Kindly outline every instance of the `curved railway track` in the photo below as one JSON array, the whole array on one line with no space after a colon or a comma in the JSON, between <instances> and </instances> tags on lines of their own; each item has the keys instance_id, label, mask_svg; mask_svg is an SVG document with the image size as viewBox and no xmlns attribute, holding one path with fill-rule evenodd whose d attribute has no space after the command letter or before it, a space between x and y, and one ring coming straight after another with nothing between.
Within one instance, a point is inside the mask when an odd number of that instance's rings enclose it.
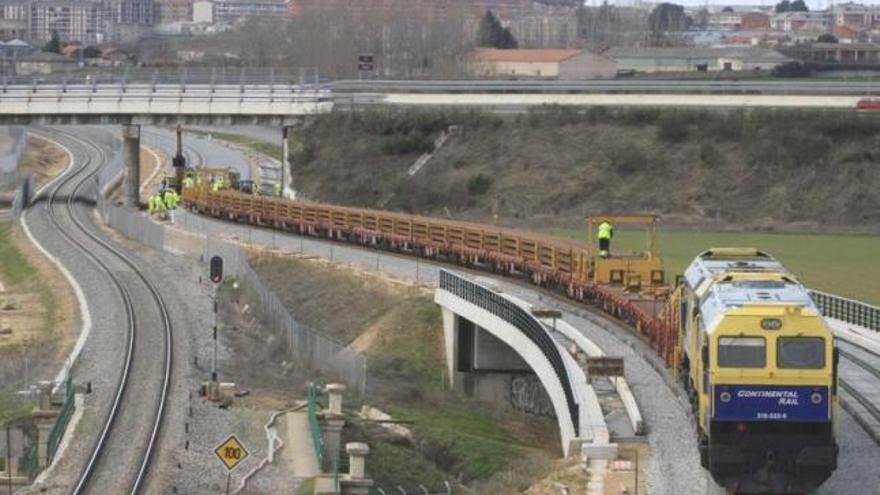
<instances>
[{"instance_id":1,"label":"curved railway track","mask_svg":"<svg viewBox=\"0 0 880 495\"><path fill-rule=\"evenodd\" d=\"M874 400L858 386L841 376L838 381L841 389L854 399L871 418L863 418L858 414L852 413L869 433L876 443L880 444L880 431L875 431L870 425L872 419L874 423L880 424L880 405ZM869 374L875 380L874 385L880 384L880 369L866 359L851 351L845 350L838 340L838 349L841 357L858 368ZM880 361L880 355L867 348L847 342L843 345L858 349L858 353L865 353Z\"/></svg>"},{"instance_id":2,"label":"curved railway track","mask_svg":"<svg viewBox=\"0 0 880 495\"><path fill-rule=\"evenodd\" d=\"M55 131L56 135L77 143L96 154L87 153L81 165L53 185L46 200L49 217L59 233L94 263L112 282L119 294L127 316L125 355L122 372L115 391L114 398L88 459L70 493L75 494L101 490L95 486L95 476L106 457L111 444L115 442L139 450L137 471L112 480L112 493L139 493L143 486L153 457L166 406L172 370L172 341L173 328L168 309L157 288L130 257L89 228L76 212L75 203L88 195L84 191L86 185L94 183L92 179L105 157L100 147L69 134ZM108 256L120 261L148 292L160 315L163 337L161 375L158 379L160 388L151 412L143 419L149 422L147 438L132 438L131 432L121 431L120 422L126 408L131 415L142 408L143 395L135 395L133 380L150 380L150 377L134 376L139 361L155 359L155 349L150 348L144 336L146 328L141 328L130 282L106 260ZM64 221L65 216L73 226Z\"/></svg>"}]
</instances>

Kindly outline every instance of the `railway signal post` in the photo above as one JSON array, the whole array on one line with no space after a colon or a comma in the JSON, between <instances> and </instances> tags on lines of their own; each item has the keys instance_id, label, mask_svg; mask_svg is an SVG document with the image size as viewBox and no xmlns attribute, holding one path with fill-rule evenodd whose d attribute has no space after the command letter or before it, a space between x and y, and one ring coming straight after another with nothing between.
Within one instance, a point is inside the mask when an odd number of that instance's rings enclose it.
<instances>
[{"instance_id":1,"label":"railway signal post","mask_svg":"<svg viewBox=\"0 0 880 495\"><path fill-rule=\"evenodd\" d=\"M217 299L218 286L223 282L223 259L219 256L213 256L210 261L210 279L213 284L212 297L213 313L212 320L213 334L212 351L211 380L209 388L209 399L216 400L219 396L219 387L217 367L217 354L218 332L217 320L218 308L218 297Z\"/></svg>"}]
</instances>

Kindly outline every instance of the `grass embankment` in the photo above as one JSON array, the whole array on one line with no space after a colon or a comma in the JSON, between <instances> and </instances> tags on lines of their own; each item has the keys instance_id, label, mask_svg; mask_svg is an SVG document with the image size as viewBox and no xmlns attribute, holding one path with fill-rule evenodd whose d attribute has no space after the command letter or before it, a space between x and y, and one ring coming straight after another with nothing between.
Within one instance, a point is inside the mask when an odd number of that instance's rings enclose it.
<instances>
[{"instance_id":1,"label":"grass embankment","mask_svg":"<svg viewBox=\"0 0 880 495\"><path fill-rule=\"evenodd\" d=\"M547 107L510 117L458 111L381 111L321 116L311 125L295 131L293 140L303 145L294 155L296 188L310 199L354 206L377 206L410 212L466 218L485 221L496 211L502 223L510 225L570 225L592 212L652 211L661 214L668 224L718 230L833 231L880 232L880 170L877 166L880 126L878 115L845 111L793 110L749 110L722 112L670 109L582 109ZM461 125L463 133L451 139L414 178L405 171L448 125Z\"/></svg>"},{"instance_id":2,"label":"grass embankment","mask_svg":"<svg viewBox=\"0 0 880 495\"><path fill-rule=\"evenodd\" d=\"M0 361L7 361L7 366L0 366L0 376L14 377L6 384L0 383L0 425L20 419L29 417L32 404L23 400L12 390L7 390L5 386L19 387L18 374L14 368L19 354L42 345L54 334L53 323L57 311L55 296L50 288L41 282L40 273L28 260L21 251L16 239L13 225L3 221L0 225L0 278L5 290L0 295L0 303L4 311L12 309L15 313L4 319L4 326L9 325L10 334L0 335ZM33 293L36 297L28 296Z\"/></svg>"},{"instance_id":3,"label":"grass embankment","mask_svg":"<svg viewBox=\"0 0 880 495\"><path fill-rule=\"evenodd\" d=\"M777 257L809 287L859 299L874 304L880 304L880 236L797 234L671 231L663 231L658 234L658 247L665 263L667 274L674 281L674 274L680 274L699 252L712 247L746 246L759 248ZM639 250L644 249L646 242L644 233L624 230L617 228L612 248ZM551 233L564 237L585 238L585 229L552 229Z\"/></svg>"},{"instance_id":4,"label":"grass embankment","mask_svg":"<svg viewBox=\"0 0 880 495\"><path fill-rule=\"evenodd\" d=\"M262 255L254 259L255 269L302 323L336 338L368 357L370 393L364 399L346 398L349 407L359 407L358 400L366 400L397 418L410 421L415 437L413 443L393 437L376 425L350 420L346 441L365 441L372 447L366 468L378 485L391 492L400 484L410 493L419 493L420 484L433 491L442 490L444 481L461 480L483 493L478 487L500 478L513 479L516 487L527 486L534 471L518 465L520 459L546 459L555 454L555 426L553 421L504 411L503 405L491 406L451 394L445 390L442 321L431 291L390 280L374 273L353 270L321 261Z\"/></svg>"},{"instance_id":5,"label":"grass embankment","mask_svg":"<svg viewBox=\"0 0 880 495\"><path fill-rule=\"evenodd\" d=\"M7 291L14 287L27 285L34 282L37 275L37 271L27 260L15 244L12 238L12 224L8 222L0 222L0 277L7 289Z\"/></svg>"}]
</instances>

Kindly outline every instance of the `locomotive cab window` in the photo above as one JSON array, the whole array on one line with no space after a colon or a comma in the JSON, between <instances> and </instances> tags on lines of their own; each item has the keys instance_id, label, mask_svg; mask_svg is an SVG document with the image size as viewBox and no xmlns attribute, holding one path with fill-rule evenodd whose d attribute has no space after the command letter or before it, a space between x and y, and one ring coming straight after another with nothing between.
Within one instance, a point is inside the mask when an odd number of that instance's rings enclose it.
<instances>
[{"instance_id":1,"label":"locomotive cab window","mask_svg":"<svg viewBox=\"0 0 880 495\"><path fill-rule=\"evenodd\" d=\"M781 337L777 339L777 365L779 368L812 369L823 369L825 366L825 350L824 339L820 337Z\"/></svg>"},{"instance_id":2,"label":"locomotive cab window","mask_svg":"<svg viewBox=\"0 0 880 495\"><path fill-rule=\"evenodd\" d=\"M766 364L766 340L762 337L723 337L718 338L718 366L725 368L763 368Z\"/></svg>"}]
</instances>

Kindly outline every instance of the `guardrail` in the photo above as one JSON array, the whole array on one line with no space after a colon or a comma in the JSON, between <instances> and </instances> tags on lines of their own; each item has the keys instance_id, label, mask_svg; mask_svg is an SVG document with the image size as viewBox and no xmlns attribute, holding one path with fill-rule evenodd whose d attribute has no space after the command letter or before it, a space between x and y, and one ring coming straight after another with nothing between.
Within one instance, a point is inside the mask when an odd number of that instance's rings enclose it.
<instances>
[{"instance_id":1,"label":"guardrail","mask_svg":"<svg viewBox=\"0 0 880 495\"><path fill-rule=\"evenodd\" d=\"M596 80L525 80L513 81L491 80L342 80L329 83L335 93L540 93L681 94L746 95L772 94L777 95L827 95L872 96L880 95L880 86L869 82L768 80L764 81L719 81L673 80L600 79Z\"/></svg>"},{"instance_id":2,"label":"guardrail","mask_svg":"<svg viewBox=\"0 0 880 495\"><path fill-rule=\"evenodd\" d=\"M839 296L832 294L814 290L810 290L811 296L824 316L840 320L851 324L860 326L875 331L880 332L880 307L875 306L864 302Z\"/></svg>"},{"instance_id":3,"label":"guardrail","mask_svg":"<svg viewBox=\"0 0 880 495\"><path fill-rule=\"evenodd\" d=\"M439 288L444 290L502 319L518 329L538 347L551 365L563 389L576 434L580 431L579 418L579 406L575 399L574 392L563 359L555 342L545 329L544 325L525 310L513 302L480 285L458 276L446 270L440 270Z\"/></svg>"}]
</instances>

